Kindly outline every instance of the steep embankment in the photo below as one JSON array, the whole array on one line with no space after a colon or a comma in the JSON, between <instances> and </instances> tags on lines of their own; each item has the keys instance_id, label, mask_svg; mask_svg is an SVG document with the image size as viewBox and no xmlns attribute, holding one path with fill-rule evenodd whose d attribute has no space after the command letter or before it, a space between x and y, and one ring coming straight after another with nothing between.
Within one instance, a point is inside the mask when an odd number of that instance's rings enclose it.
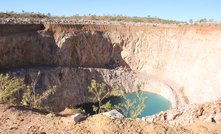
<instances>
[{"instance_id":1,"label":"steep embankment","mask_svg":"<svg viewBox=\"0 0 221 134\"><path fill-rule=\"evenodd\" d=\"M38 24L36 25L0 25L1 32L0 41L0 70L15 67L15 68L32 66L61 66L60 68L52 69L49 71L43 71L39 85L39 91L42 87L53 84L61 85L57 94L57 98L62 94L67 93L64 99L67 103L63 107L70 105L69 103L85 102L89 100L79 97L74 96L82 96L82 93L86 93L86 88L90 81L95 75L99 81L107 83L110 87L116 85L128 92L139 90L151 91L162 95L173 102L173 107L184 104L183 96L191 103L204 102L217 99L221 96L221 92L219 89L221 85L221 78L220 65L221 59L220 55L221 43L221 29L205 28L177 27L155 27L151 26L141 27L130 26L86 25L70 25L46 24L44 25ZM78 73L80 68L63 68L64 66L75 67L100 68L107 68L105 69L82 69L88 73ZM128 70L133 70L133 72L117 71L106 70L115 68L122 67ZM28 71L23 72L24 77L36 77L32 75ZM73 90L77 95L67 94ZM85 86L81 86L84 78L85 80ZM74 101L67 101L74 97ZM91 75L94 70L97 74ZM77 85L71 84L64 83L78 83ZM184 91L180 92L181 86ZM22 76L18 71L16 74ZM35 74L36 70L31 73ZM75 77L79 74L79 78Z\"/></svg>"}]
</instances>

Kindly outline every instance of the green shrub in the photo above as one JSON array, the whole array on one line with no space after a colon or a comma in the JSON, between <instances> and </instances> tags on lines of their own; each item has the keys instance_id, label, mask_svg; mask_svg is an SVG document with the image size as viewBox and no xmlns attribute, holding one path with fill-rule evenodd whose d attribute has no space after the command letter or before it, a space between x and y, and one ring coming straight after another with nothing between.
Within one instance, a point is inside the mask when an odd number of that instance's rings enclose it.
<instances>
[{"instance_id":1,"label":"green shrub","mask_svg":"<svg viewBox=\"0 0 221 134\"><path fill-rule=\"evenodd\" d=\"M98 103L98 106L94 105L92 107L94 112L98 113L103 112L110 111L114 109L119 110L121 111L124 116L128 116L128 113L132 119L134 119L138 117L143 111L146 106L145 103L147 97L143 97L143 94L139 92L137 92L137 96L138 100L134 99L133 101L125 97L123 98L127 101L124 103L120 103L122 104L112 106L110 99L109 101L105 103L101 102L107 97L112 96L117 96L121 97L124 95L122 91L117 88L112 89L107 89L105 83L97 83L94 79L93 81L92 79L91 84L88 88L88 91L93 94L93 97L88 98L94 102L92 103ZM137 103L140 104L136 107L134 106L136 102Z\"/></svg>"},{"instance_id":2,"label":"green shrub","mask_svg":"<svg viewBox=\"0 0 221 134\"><path fill-rule=\"evenodd\" d=\"M0 74L0 103L7 103L12 104L10 103L15 103L15 99L17 98L14 97L14 93L25 87L24 83L23 85L24 79L20 78L13 77L11 79L10 77L7 73L6 75Z\"/></svg>"},{"instance_id":3,"label":"green shrub","mask_svg":"<svg viewBox=\"0 0 221 134\"><path fill-rule=\"evenodd\" d=\"M106 84L105 83L101 83L101 84L96 82L96 80L92 80L91 83L92 84L88 87L88 91L93 94L93 97L89 97L89 99L95 103L98 102L98 106L93 105L93 111L95 111L97 113L108 111L112 109L112 107L110 101L106 102L108 103L103 104L102 101L106 98L110 96L121 96L124 94L117 88L115 88L111 90L106 88Z\"/></svg>"},{"instance_id":4,"label":"green shrub","mask_svg":"<svg viewBox=\"0 0 221 134\"><path fill-rule=\"evenodd\" d=\"M127 117L129 114L130 116L130 118L135 119L141 114L146 106L145 102L147 98L148 97L144 97L142 93L138 92L136 94L138 99L136 100L137 99L132 100L125 97L123 98L126 100L125 103L120 103L117 107L115 104L115 108L123 112L122 113L122 114ZM137 103L140 104L136 106L138 107L133 106Z\"/></svg>"},{"instance_id":5,"label":"green shrub","mask_svg":"<svg viewBox=\"0 0 221 134\"><path fill-rule=\"evenodd\" d=\"M40 73L39 71L36 79L32 80L31 86L26 86L24 83L24 79L22 78L10 77L9 74L3 75L4 74L0 74L0 103L14 104L18 104L19 103L15 103L16 97L15 99L14 93L19 91L20 89L24 89L25 91L23 94L21 102L18 102L24 104L25 103L29 105L32 108L44 109L45 110L50 111L54 108L48 106L42 107L41 104L42 100L47 99L50 94L54 94L56 91L56 86L53 86L51 87L41 94L36 94L35 87L36 84L38 80Z\"/></svg>"},{"instance_id":6,"label":"green shrub","mask_svg":"<svg viewBox=\"0 0 221 134\"><path fill-rule=\"evenodd\" d=\"M27 103L30 107L39 109L43 109L47 111L52 111L53 109L53 107L49 107L49 106L42 107L41 104L42 100L47 99L49 95L51 95L52 94L53 96L56 91L56 86L54 86L48 89L44 92L42 94L38 94L34 93L34 90L30 88L32 87L28 86L27 87L27 88L23 95L22 101L21 102L22 104Z\"/></svg>"},{"instance_id":7,"label":"green shrub","mask_svg":"<svg viewBox=\"0 0 221 134\"><path fill-rule=\"evenodd\" d=\"M32 81L30 85L32 86L27 86L26 90L23 95L21 103L23 104L26 103L31 107L33 108L42 109L49 111L52 111L53 109L53 107L49 107L49 106L42 107L41 104L42 100L43 100L47 99L50 94L54 95L54 93L55 93L57 89L56 90L56 86L53 86L49 88L44 92L41 94L37 94L36 91L36 85L39 79L41 73L39 70L36 77L31 79Z\"/></svg>"}]
</instances>

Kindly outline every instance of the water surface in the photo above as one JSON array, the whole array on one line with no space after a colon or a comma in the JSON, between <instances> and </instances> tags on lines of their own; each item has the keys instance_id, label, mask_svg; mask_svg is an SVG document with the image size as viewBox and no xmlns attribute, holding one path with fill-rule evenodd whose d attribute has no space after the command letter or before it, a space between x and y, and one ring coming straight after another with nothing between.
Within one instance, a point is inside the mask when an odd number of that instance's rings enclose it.
<instances>
[{"instance_id":1,"label":"water surface","mask_svg":"<svg viewBox=\"0 0 221 134\"><path fill-rule=\"evenodd\" d=\"M145 108L143 112L137 117L140 118L147 116L150 116L158 113L162 111L165 111L171 108L172 106L171 102L163 97L159 95L148 92L145 92L141 91L138 93L140 93L144 96L148 97L145 102L146 107ZM104 100L104 103L110 100L112 105L116 105L120 103L125 103L125 99L121 97L111 97ZM94 105L94 103L85 103L87 104L83 104L83 110L84 108L86 112L91 114L95 114L96 113L92 111L92 105ZM138 101L137 95L136 92L135 93L131 93L125 94L125 97L128 99L134 100L135 99ZM140 104L138 102L132 107L138 107L136 106ZM127 117L130 117L130 114L128 114Z\"/></svg>"}]
</instances>

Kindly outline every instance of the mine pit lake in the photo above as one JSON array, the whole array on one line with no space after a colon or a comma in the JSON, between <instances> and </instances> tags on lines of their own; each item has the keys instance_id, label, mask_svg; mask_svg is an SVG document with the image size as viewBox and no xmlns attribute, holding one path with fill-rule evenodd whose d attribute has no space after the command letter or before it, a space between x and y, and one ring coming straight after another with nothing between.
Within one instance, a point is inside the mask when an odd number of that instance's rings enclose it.
<instances>
[{"instance_id":1,"label":"mine pit lake","mask_svg":"<svg viewBox=\"0 0 221 134\"><path fill-rule=\"evenodd\" d=\"M162 111L165 111L173 107L170 101L161 96L160 95L148 92L140 91L141 92L137 92L125 94L125 97L110 97L106 99L103 100L103 104L104 103L110 100L112 105L118 105L119 103L123 103L123 105L126 101L124 98L130 99L132 102L135 98L136 99L136 103L132 106L135 107L137 107L139 104L138 100L137 93L143 96L143 97L147 97L146 101L145 99L145 103L146 107L145 107L143 112L137 117L140 118L147 116L150 116L158 113ZM92 108L92 105L99 105L96 103L86 103L78 106L81 107L85 110L85 111L91 115L95 114L95 113ZM130 118L129 117L132 115L128 114L126 117ZM122 113L123 112L119 110L119 112L120 112Z\"/></svg>"}]
</instances>

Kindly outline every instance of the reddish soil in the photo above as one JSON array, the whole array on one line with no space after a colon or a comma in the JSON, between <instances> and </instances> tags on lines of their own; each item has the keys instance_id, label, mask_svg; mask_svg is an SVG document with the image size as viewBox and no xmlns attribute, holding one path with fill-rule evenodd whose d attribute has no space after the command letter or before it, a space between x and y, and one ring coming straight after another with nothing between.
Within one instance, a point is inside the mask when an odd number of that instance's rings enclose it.
<instances>
[{"instance_id":1,"label":"reddish soil","mask_svg":"<svg viewBox=\"0 0 221 134\"><path fill-rule=\"evenodd\" d=\"M147 134L147 133L151 134L155 133L160 134L168 133L166 134L188 134L192 133L209 134L216 134L221 133L221 126L218 124L210 122L199 122L192 124L188 126L174 126L166 124L156 123L151 123L140 119L134 120L126 118L124 119L114 119L110 117L100 114L91 116L80 122L75 124L69 116L51 114L47 114L43 111L28 108L23 106L19 107L11 106L0 104L0 133L5 134L25 134L23 133L32 134L50 134L48 133L66 134L70 133L75 134L87 134L85 133L92 134Z\"/></svg>"}]
</instances>

